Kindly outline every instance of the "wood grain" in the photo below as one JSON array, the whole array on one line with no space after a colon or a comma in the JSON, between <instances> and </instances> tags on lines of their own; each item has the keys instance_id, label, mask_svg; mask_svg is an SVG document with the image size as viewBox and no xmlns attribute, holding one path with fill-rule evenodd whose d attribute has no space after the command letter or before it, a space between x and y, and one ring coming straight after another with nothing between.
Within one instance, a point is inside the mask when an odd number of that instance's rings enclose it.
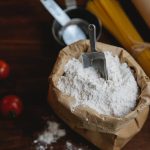
<instances>
[{"instance_id":1,"label":"wood grain","mask_svg":"<svg viewBox=\"0 0 150 150\"><path fill-rule=\"evenodd\" d=\"M72 142L74 150L81 148L85 150L92 150L96 149L95 147L69 129L51 110L47 103L48 77L52 69L54 63L56 59L58 53L61 48L52 37L51 28L52 23L53 19L41 5L39 0L1 0L0 3L0 59L4 59L10 64L11 68L11 74L9 78L4 81L0 81L0 98L8 94L15 94L19 95L23 99L24 107L24 111L22 115L19 119L12 121L6 120L0 116L0 150L24 150L35 149L33 141L42 130L44 130L46 120L48 119L58 121L61 125L61 126L67 130L67 136L61 139L56 143L52 144L54 150L66 149L66 141ZM150 144L149 140L150 138L150 117L149 117L142 131L125 146L124 150L149 150ZM104 28L102 36L100 40L103 42L112 44L120 46L118 43ZM78 0L78 4L81 6L85 5L86 0ZM64 1L60 0L56 1L65 9ZM147 37L148 32L142 34Z\"/></svg>"}]
</instances>

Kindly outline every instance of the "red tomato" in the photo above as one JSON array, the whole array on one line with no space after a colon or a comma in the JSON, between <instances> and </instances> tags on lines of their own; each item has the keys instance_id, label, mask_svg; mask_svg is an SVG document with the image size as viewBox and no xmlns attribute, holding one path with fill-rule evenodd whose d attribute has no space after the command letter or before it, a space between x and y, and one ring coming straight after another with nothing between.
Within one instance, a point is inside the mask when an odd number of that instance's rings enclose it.
<instances>
[{"instance_id":1,"label":"red tomato","mask_svg":"<svg viewBox=\"0 0 150 150\"><path fill-rule=\"evenodd\" d=\"M10 117L14 118L20 115L22 111L23 107L22 101L21 100L18 96L14 95L7 95L9 96L5 96L1 101L1 105L0 109L3 116L6 117Z\"/></svg>"},{"instance_id":2,"label":"red tomato","mask_svg":"<svg viewBox=\"0 0 150 150\"><path fill-rule=\"evenodd\" d=\"M0 79L4 79L8 77L10 73L10 69L9 64L2 60L0 60Z\"/></svg>"}]
</instances>

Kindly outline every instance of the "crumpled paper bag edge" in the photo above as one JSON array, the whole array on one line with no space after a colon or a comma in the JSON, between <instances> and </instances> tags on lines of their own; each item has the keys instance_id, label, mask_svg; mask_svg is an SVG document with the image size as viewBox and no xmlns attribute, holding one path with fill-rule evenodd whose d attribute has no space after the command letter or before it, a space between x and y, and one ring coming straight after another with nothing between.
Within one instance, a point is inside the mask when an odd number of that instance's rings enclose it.
<instances>
[{"instance_id":1,"label":"crumpled paper bag edge","mask_svg":"<svg viewBox=\"0 0 150 150\"><path fill-rule=\"evenodd\" d=\"M136 76L140 77L136 80L141 81L142 79L142 82L139 82L137 83L141 85L141 90L144 91L142 90L150 91L150 81L148 77L146 75L143 70L130 54L122 48L106 44L98 42L97 41L96 47L98 51L105 51L110 50L105 48L108 46L111 48L111 52L115 53L116 54L121 56L122 57L121 61L125 60L125 63L127 60L128 65L133 67L135 69L136 75ZM150 105L150 99L149 101L150 93L149 95L142 92L139 98L140 100L141 98L143 102L139 103L135 109L128 114L123 117L116 117L99 114L95 114L98 115L99 115L100 118L102 116L103 121L108 119L106 118L108 118L112 120L119 120L125 121L129 119L130 118L135 118L138 111L142 111L142 109L148 105ZM68 46L63 49L62 50L59 55L54 67L52 74L50 75L49 79L51 79L53 84L56 89L57 92L60 93L62 92L59 90L54 82L56 79L55 73L59 71L54 68L58 68L55 66L60 66L59 69L63 63L62 64L62 59L59 58L62 57L63 57L63 60L67 61L65 62L66 64L69 58L75 56L71 54L73 53L69 53L69 55L67 51L69 49L73 49L75 45L76 48L74 49L82 49L76 45L79 45L75 43ZM88 50L89 45L89 41L87 40L82 40L78 42L80 42L83 48L83 52L87 50ZM136 65L139 68L137 69L131 65L133 61L135 66ZM67 57L64 56L68 55L67 56ZM61 74L62 73L58 74L61 75ZM68 97L70 96L65 96ZM148 93L147 91L146 93ZM77 55L76 56L77 58Z\"/></svg>"}]
</instances>

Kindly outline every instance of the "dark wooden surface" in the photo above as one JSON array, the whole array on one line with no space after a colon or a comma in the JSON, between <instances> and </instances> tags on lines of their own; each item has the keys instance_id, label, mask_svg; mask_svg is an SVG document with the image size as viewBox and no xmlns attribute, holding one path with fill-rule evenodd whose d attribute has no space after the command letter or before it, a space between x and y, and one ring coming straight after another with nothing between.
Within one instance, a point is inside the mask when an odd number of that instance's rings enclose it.
<instances>
[{"instance_id":1,"label":"dark wooden surface","mask_svg":"<svg viewBox=\"0 0 150 150\"><path fill-rule=\"evenodd\" d=\"M66 140L72 143L75 150L78 148L81 148L85 150L92 150L96 149L96 148L72 131L63 123L59 119L53 112L47 103L48 77L52 69L52 67L55 61L60 48L56 43L53 38L51 32L52 17L47 13L38 0L1 0L0 3L0 59L4 59L10 64L11 68L11 74L9 78L4 81L0 81L0 98L8 94L16 94L20 96L23 100L24 106L24 111L21 117L16 120L12 121L4 119L0 115L0 150L22 150L35 149L33 141L37 136L44 128L46 124L47 119L54 120L60 123L62 127L66 129L67 135L56 143L52 144L53 148L57 150L62 149L66 150ZM125 147L124 150L150 150L150 117L149 117L141 132L134 137ZM137 27L139 28L142 35L145 39L149 40L149 34L147 29L141 18L137 18L133 20L135 23L140 22L140 25L136 24ZM115 45L119 45L117 41L104 29L102 34L101 41ZM85 1L78 1L78 5L84 5ZM64 6L63 1L57 1L61 4L63 8ZM128 12L132 18L132 13Z\"/></svg>"}]
</instances>

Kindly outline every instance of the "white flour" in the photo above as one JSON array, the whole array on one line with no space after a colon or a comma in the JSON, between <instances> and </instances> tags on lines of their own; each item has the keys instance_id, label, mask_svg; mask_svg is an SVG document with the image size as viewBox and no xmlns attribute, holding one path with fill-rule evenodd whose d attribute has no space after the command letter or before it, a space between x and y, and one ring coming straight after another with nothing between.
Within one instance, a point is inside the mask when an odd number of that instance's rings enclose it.
<instances>
[{"instance_id":1,"label":"white flour","mask_svg":"<svg viewBox=\"0 0 150 150\"><path fill-rule=\"evenodd\" d=\"M66 142L66 150L84 150L81 148L77 148L73 145L71 145L73 144L67 141Z\"/></svg>"},{"instance_id":2,"label":"white flour","mask_svg":"<svg viewBox=\"0 0 150 150\"><path fill-rule=\"evenodd\" d=\"M38 145L36 145L36 150L45 150L47 149L47 145L49 145L49 144L57 142L58 139L66 135L66 133L64 129L60 129L59 126L60 125L56 122L49 121L47 122L48 126L47 129L41 134L39 136L36 141L35 139L34 142L34 143ZM53 147L49 147L52 149L53 149Z\"/></svg>"},{"instance_id":3,"label":"white flour","mask_svg":"<svg viewBox=\"0 0 150 150\"><path fill-rule=\"evenodd\" d=\"M87 106L97 111L98 113L106 115L118 116L118 117L126 115L128 113L133 110L136 104L136 100L138 95L138 87L134 77L130 69L127 65L126 63L121 64L117 55L115 57L109 52L105 52L106 62L108 73L108 80L106 81L98 75L96 71L91 67L87 68L83 68L83 66L81 62L77 59L73 58L68 61L64 68L64 76L61 76L58 82L58 88L65 94L71 96L75 98L75 103L71 106L72 110L73 110L80 105Z\"/></svg>"}]
</instances>

